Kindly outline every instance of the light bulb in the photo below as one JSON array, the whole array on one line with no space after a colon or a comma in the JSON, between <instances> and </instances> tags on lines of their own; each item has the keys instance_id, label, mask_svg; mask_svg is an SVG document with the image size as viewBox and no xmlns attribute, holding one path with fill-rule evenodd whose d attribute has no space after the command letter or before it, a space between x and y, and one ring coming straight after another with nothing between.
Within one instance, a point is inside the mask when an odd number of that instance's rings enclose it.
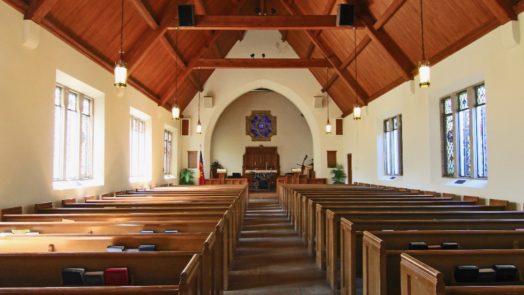
<instances>
[{"instance_id":1,"label":"light bulb","mask_svg":"<svg viewBox=\"0 0 524 295\"><path fill-rule=\"evenodd\" d=\"M353 119L356 120L360 120L361 118L362 113L361 112L361 108L357 103L354 107L353 112Z\"/></svg>"},{"instance_id":2,"label":"light bulb","mask_svg":"<svg viewBox=\"0 0 524 295\"><path fill-rule=\"evenodd\" d=\"M126 64L123 60L119 60L115 65L114 72L114 79L115 77L114 86L115 86L119 88L122 88L127 86L127 71Z\"/></svg>"},{"instance_id":3,"label":"light bulb","mask_svg":"<svg viewBox=\"0 0 524 295\"><path fill-rule=\"evenodd\" d=\"M198 134L202 134L202 126L200 120L199 120L196 127L196 133Z\"/></svg>"},{"instance_id":4,"label":"light bulb","mask_svg":"<svg viewBox=\"0 0 524 295\"><path fill-rule=\"evenodd\" d=\"M325 131L328 135L329 134L332 132L332 126L329 121L330 120L328 120L325 127Z\"/></svg>"},{"instance_id":5,"label":"light bulb","mask_svg":"<svg viewBox=\"0 0 524 295\"><path fill-rule=\"evenodd\" d=\"M175 104L172 108L172 115L173 119L174 119L178 120L180 117L180 109L178 105L179 104Z\"/></svg>"}]
</instances>

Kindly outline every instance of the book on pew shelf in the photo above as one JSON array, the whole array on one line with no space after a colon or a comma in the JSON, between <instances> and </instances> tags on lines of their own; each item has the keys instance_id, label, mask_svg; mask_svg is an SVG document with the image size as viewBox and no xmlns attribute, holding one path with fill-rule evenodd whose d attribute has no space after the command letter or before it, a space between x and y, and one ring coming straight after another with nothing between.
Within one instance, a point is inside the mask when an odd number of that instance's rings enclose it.
<instances>
[{"instance_id":1,"label":"book on pew shelf","mask_svg":"<svg viewBox=\"0 0 524 295\"><path fill-rule=\"evenodd\" d=\"M174 229L167 229L163 232L166 233L170 234L174 233L178 233L178 230Z\"/></svg>"},{"instance_id":2,"label":"book on pew shelf","mask_svg":"<svg viewBox=\"0 0 524 295\"><path fill-rule=\"evenodd\" d=\"M137 248L128 248L123 252L139 252L139 249Z\"/></svg>"},{"instance_id":3,"label":"book on pew shelf","mask_svg":"<svg viewBox=\"0 0 524 295\"><path fill-rule=\"evenodd\" d=\"M459 244L455 242L445 242L441 243L440 247L445 250L455 250L460 248Z\"/></svg>"},{"instance_id":4,"label":"book on pew shelf","mask_svg":"<svg viewBox=\"0 0 524 295\"><path fill-rule=\"evenodd\" d=\"M139 252L156 251L156 245L149 244L145 244L143 245L139 245L138 250Z\"/></svg>"},{"instance_id":5,"label":"book on pew shelf","mask_svg":"<svg viewBox=\"0 0 524 295\"><path fill-rule=\"evenodd\" d=\"M477 281L479 274L479 269L477 266L473 265L459 265L455 267L454 273L455 281L460 283L475 282Z\"/></svg>"},{"instance_id":6,"label":"book on pew shelf","mask_svg":"<svg viewBox=\"0 0 524 295\"><path fill-rule=\"evenodd\" d=\"M125 248L125 246L119 245L109 245L111 246L107 246L106 251L109 252L124 252Z\"/></svg>"},{"instance_id":7,"label":"book on pew shelf","mask_svg":"<svg viewBox=\"0 0 524 295\"><path fill-rule=\"evenodd\" d=\"M139 232L142 234L152 234L156 232L153 230L144 229Z\"/></svg>"},{"instance_id":8,"label":"book on pew shelf","mask_svg":"<svg viewBox=\"0 0 524 295\"><path fill-rule=\"evenodd\" d=\"M26 234L30 232L32 230L28 229L13 229L10 231L14 234Z\"/></svg>"},{"instance_id":9,"label":"book on pew shelf","mask_svg":"<svg viewBox=\"0 0 524 295\"><path fill-rule=\"evenodd\" d=\"M492 268L481 268L480 270L479 268L478 282L494 282L495 280L495 270Z\"/></svg>"},{"instance_id":10,"label":"book on pew shelf","mask_svg":"<svg viewBox=\"0 0 524 295\"><path fill-rule=\"evenodd\" d=\"M127 285L129 284L129 280L128 269L126 268L109 268L104 271L104 284L110 286L118 286Z\"/></svg>"},{"instance_id":11,"label":"book on pew shelf","mask_svg":"<svg viewBox=\"0 0 524 295\"><path fill-rule=\"evenodd\" d=\"M0 236L10 236L14 234L11 232L2 232L1 231Z\"/></svg>"},{"instance_id":12,"label":"book on pew shelf","mask_svg":"<svg viewBox=\"0 0 524 295\"><path fill-rule=\"evenodd\" d=\"M428 247L427 243L423 242L410 242L409 245L409 250L427 250L428 248Z\"/></svg>"},{"instance_id":13,"label":"book on pew shelf","mask_svg":"<svg viewBox=\"0 0 524 295\"><path fill-rule=\"evenodd\" d=\"M88 271L84 273L84 285L93 286L103 286L104 284L104 272L102 271Z\"/></svg>"},{"instance_id":14,"label":"book on pew shelf","mask_svg":"<svg viewBox=\"0 0 524 295\"><path fill-rule=\"evenodd\" d=\"M70 267L72 268L66 268L62 270L62 282L64 286L79 286L83 285L84 281L83 278L84 280L85 269L83 268L76 268Z\"/></svg>"},{"instance_id":15,"label":"book on pew shelf","mask_svg":"<svg viewBox=\"0 0 524 295\"><path fill-rule=\"evenodd\" d=\"M516 266L514 265L493 265L493 267L495 274L495 280L499 282L510 282L517 281L519 276L518 275L518 270Z\"/></svg>"}]
</instances>

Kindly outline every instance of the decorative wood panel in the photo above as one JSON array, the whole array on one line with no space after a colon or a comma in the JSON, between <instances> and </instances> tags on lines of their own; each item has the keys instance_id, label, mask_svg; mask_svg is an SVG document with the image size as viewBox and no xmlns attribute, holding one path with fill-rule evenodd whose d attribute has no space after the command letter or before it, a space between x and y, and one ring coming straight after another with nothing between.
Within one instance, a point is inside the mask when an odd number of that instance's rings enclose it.
<instances>
[{"instance_id":1,"label":"decorative wood panel","mask_svg":"<svg viewBox=\"0 0 524 295\"><path fill-rule=\"evenodd\" d=\"M254 147L246 147L245 153L243 157L243 174L247 170L276 170L278 175L280 174L280 170L279 155L277 151L277 147L266 147L261 145Z\"/></svg>"},{"instance_id":2,"label":"decorative wood panel","mask_svg":"<svg viewBox=\"0 0 524 295\"><path fill-rule=\"evenodd\" d=\"M327 167L330 168L335 168L337 164L337 151L327 151Z\"/></svg>"},{"instance_id":3,"label":"decorative wood panel","mask_svg":"<svg viewBox=\"0 0 524 295\"><path fill-rule=\"evenodd\" d=\"M196 169L198 166L198 151L188 151L187 158L188 167L186 168L192 169Z\"/></svg>"},{"instance_id":4,"label":"decorative wood panel","mask_svg":"<svg viewBox=\"0 0 524 295\"><path fill-rule=\"evenodd\" d=\"M339 118L337 118L336 121L335 127L336 135L343 135L343 119Z\"/></svg>"},{"instance_id":5,"label":"decorative wood panel","mask_svg":"<svg viewBox=\"0 0 524 295\"><path fill-rule=\"evenodd\" d=\"M181 121L181 135L184 136L189 136L190 134L190 119L186 118L182 118Z\"/></svg>"}]
</instances>

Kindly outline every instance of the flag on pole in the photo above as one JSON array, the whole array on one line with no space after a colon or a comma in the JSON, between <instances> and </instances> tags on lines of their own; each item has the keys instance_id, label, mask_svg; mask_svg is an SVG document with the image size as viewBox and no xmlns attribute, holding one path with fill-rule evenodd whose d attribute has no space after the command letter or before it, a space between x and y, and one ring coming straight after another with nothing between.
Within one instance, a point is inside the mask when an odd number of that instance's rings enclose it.
<instances>
[{"instance_id":1,"label":"flag on pole","mask_svg":"<svg viewBox=\"0 0 524 295\"><path fill-rule=\"evenodd\" d=\"M199 185L204 185L205 183L204 167L202 151L200 151L199 166L198 164L199 170L199 177L198 182L199 180Z\"/></svg>"}]
</instances>

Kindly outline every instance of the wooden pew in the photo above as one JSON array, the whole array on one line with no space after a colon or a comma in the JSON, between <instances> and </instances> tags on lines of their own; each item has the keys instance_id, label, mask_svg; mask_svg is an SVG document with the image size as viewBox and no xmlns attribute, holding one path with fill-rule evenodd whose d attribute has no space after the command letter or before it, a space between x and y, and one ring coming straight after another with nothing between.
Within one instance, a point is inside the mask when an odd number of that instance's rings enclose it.
<instances>
[{"instance_id":1,"label":"wooden pew","mask_svg":"<svg viewBox=\"0 0 524 295\"><path fill-rule=\"evenodd\" d=\"M159 285L158 289L170 288L172 290L178 289L178 294L198 295L200 276L198 271L200 262L199 255L188 252L176 252L167 251L161 252L111 253L99 253L95 252L87 253L0 253L0 278L0 293L9 294L28 294L38 288L45 287L46 291L58 293L65 290L74 294L73 287L62 287L61 273L64 268L71 267L82 267L88 270L102 270L113 267L126 267L130 270L131 285L138 286ZM86 291L98 291L86 286ZM98 287L101 291L108 292L104 287Z\"/></svg>"},{"instance_id":2,"label":"wooden pew","mask_svg":"<svg viewBox=\"0 0 524 295\"><path fill-rule=\"evenodd\" d=\"M487 294L523 294L524 290L524 281L521 276L524 271L524 250L520 249L516 250L468 250L446 251L441 250L423 251L412 251L411 254L401 254L401 294L406 295L432 295ZM508 264L515 265L519 271L519 278L518 282L502 284L500 283L487 284L484 286L463 283L459 284L454 281L454 268L458 265L465 265L467 264L482 267L490 267L496 264Z\"/></svg>"},{"instance_id":3,"label":"wooden pew","mask_svg":"<svg viewBox=\"0 0 524 295\"><path fill-rule=\"evenodd\" d=\"M378 220L368 219L353 219L341 218L340 243L340 261L341 265L340 272L341 294L356 294L356 279L362 272L362 239L364 231L393 230L511 230L520 228L524 228L524 219L400 219L396 220L388 219Z\"/></svg>"},{"instance_id":4,"label":"wooden pew","mask_svg":"<svg viewBox=\"0 0 524 295\"><path fill-rule=\"evenodd\" d=\"M364 232L362 254L363 252L363 295L396 295L400 294L400 253L410 253L409 246L409 242L425 242L429 245L439 245L444 242L457 242L462 250L469 249L517 249L524 246L524 231L504 230L497 231L491 230L420 230L416 231L382 231Z\"/></svg>"}]
</instances>

